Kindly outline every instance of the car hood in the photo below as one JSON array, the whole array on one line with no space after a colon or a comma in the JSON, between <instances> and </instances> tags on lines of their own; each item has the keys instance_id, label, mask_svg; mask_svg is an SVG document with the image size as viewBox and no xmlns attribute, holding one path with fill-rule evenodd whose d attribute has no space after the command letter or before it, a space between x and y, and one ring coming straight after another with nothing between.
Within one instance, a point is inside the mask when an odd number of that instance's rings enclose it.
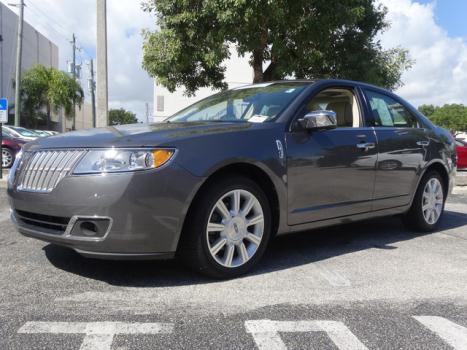
<instances>
[{"instance_id":1,"label":"car hood","mask_svg":"<svg viewBox=\"0 0 467 350\"><path fill-rule=\"evenodd\" d=\"M174 123L162 122L164 123L146 124L135 124L83 130L61 134L39 139L26 145L28 151L39 149L68 148L107 147L131 147L176 146L177 141L184 139L200 137L212 134L238 132L252 128L262 127L260 125L246 122L206 122Z\"/></svg>"}]
</instances>

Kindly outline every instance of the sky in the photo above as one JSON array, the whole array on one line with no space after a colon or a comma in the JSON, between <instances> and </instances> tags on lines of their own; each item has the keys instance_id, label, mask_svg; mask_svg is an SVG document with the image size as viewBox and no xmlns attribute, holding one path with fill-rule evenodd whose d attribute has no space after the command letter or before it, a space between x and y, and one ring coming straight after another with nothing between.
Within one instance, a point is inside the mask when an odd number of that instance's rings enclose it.
<instances>
[{"instance_id":1,"label":"sky","mask_svg":"<svg viewBox=\"0 0 467 350\"><path fill-rule=\"evenodd\" d=\"M377 0L389 9L387 18L392 26L379 37L384 48L401 47L408 49L411 57L415 62L414 66L402 75L404 84L397 92L416 106L425 103L441 105L445 103L467 103L467 26L464 21L467 10L467 0ZM140 120L145 120L145 103L153 103L153 81L141 67L142 57L142 38L141 33L143 29L155 30L155 19L141 10L139 0L107 0L108 13L109 99L110 108L125 108L135 112ZM26 0L25 19L59 46L60 54L60 69L66 69L67 61L71 60L72 54L70 41L72 33L76 34L80 50L78 54L78 62L83 64L82 84L85 89L88 76L87 61L95 56L95 0ZM11 0L0 0L4 4L14 2Z\"/></svg>"}]
</instances>

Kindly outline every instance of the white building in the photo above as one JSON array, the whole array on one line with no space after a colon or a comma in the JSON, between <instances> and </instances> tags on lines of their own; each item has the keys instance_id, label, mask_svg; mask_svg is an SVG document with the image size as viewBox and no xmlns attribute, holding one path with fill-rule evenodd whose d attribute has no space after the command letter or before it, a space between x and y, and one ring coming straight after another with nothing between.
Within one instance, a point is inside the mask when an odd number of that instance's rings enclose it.
<instances>
[{"instance_id":1,"label":"white building","mask_svg":"<svg viewBox=\"0 0 467 350\"><path fill-rule=\"evenodd\" d=\"M202 99L219 91L217 91L210 88L203 88L197 91L196 95L193 97L188 97L184 95L184 89L179 89L173 93L171 93L165 88L155 82L154 87L154 104L153 121L156 122L160 121L172 115L197 101ZM237 53L232 49L231 58L225 62L227 68L225 76L227 82L230 88L251 84L253 79L253 72L247 57L238 57Z\"/></svg>"}]
</instances>

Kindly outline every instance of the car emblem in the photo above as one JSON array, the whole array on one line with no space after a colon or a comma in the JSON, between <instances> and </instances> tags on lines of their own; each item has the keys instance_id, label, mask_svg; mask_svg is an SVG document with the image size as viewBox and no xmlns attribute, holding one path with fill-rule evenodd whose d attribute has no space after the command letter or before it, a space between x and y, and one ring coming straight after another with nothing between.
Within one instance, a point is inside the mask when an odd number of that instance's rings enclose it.
<instances>
[{"instance_id":1,"label":"car emblem","mask_svg":"<svg viewBox=\"0 0 467 350\"><path fill-rule=\"evenodd\" d=\"M280 159L284 159L284 151L282 143L280 140L276 140L276 143L278 151L279 157Z\"/></svg>"}]
</instances>

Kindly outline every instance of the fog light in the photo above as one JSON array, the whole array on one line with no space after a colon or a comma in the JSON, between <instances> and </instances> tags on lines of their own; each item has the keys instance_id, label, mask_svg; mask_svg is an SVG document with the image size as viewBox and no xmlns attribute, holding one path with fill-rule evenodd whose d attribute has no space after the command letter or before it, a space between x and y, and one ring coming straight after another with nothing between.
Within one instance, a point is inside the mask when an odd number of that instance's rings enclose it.
<instances>
[{"instance_id":1,"label":"fog light","mask_svg":"<svg viewBox=\"0 0 467 350\"><path fill-rule=\"evenodd\" d=\"M71 219L71 223L72 227L68 234L69 236L79 238L79 239L100 240L104 239L106 235L110 229L112 221L110 218L102 217L76 217L76 216Z\"/></svg>"},{"instance_id":2,"label":"fog light","mask_svg":"<svg viewBox=\"0 0 467 350\"><path fill-rule=\"evenodd\" d=\"M98 234L98 228L95 223L87 221L84 221L80 223L80 229L83 235L88 236L90 237L95 236Z\"/></svg>"}]
</instances>

